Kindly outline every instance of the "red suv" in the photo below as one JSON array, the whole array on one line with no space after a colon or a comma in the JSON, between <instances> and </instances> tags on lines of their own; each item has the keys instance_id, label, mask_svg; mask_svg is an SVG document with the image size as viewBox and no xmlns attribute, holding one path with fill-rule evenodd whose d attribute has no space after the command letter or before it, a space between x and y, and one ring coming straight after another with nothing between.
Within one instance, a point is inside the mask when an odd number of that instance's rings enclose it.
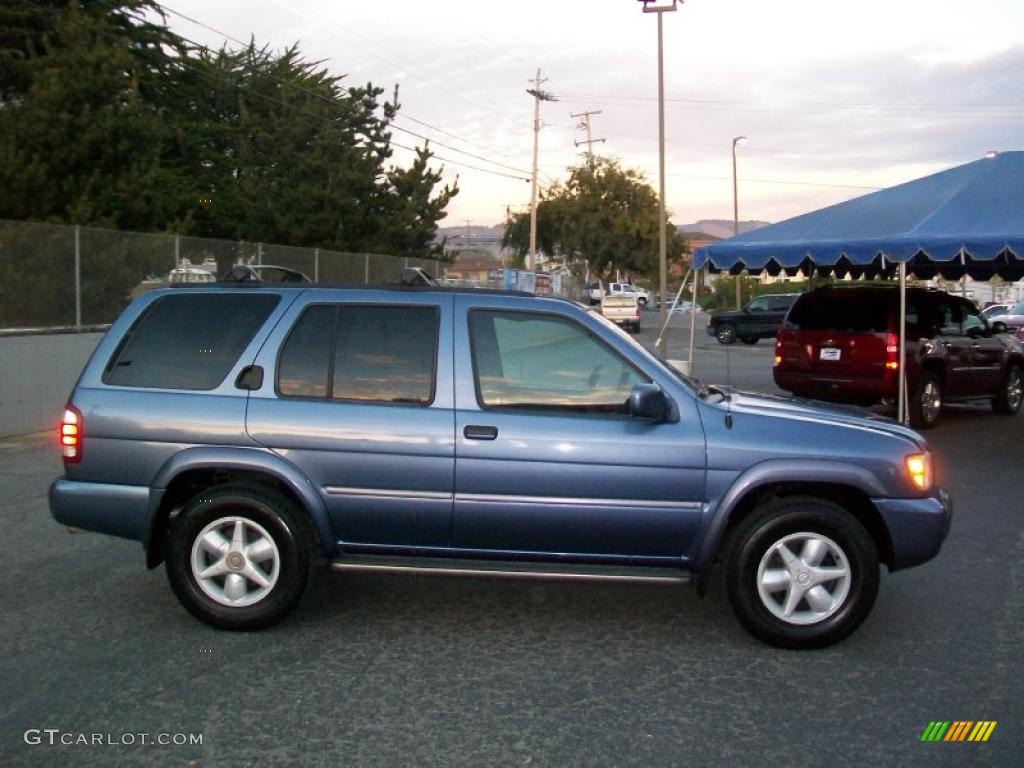
<instances>
[{"instance_id":1,"label":"red suv","mask_svg":"<svg viewBox=\"0 0 1024 768\"><path fill-rule=\"evenodd\" d=\"M789 311L776 340L774 378L779 387L800 396L866 405L896 398L898 383L898 333L899 293L894 287L850 287L825 287L800 296ZM1024 400L1024 345L1006 333L1005 323L990 324L968 300L938 291L911 288L907 290L906 365L909 416L914 427L927 428L937 423L943 403L956 400L990 399L996 413L1015 414Z\"/></svg>"}]
</instances>

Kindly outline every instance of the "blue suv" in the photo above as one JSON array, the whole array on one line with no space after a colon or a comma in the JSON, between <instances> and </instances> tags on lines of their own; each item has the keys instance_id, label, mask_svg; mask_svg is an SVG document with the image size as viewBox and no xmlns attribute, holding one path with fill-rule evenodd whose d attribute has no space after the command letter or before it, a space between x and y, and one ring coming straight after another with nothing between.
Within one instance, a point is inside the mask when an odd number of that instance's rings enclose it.
<instances>
[{"instance_id":1,"label":"blue suv","mask_svg":"<svg viewBox=\"0 0 1024 768\"><path fill-rule=\"evenodd\" d=\"M703 594L714 563L724 562L729 598L743 626L767 643L794 648L823 647L848 635L865 619L877 594L880 562L895 571L935 557L950 527L951 502L934 481L929 447L917 433L885 419L863 417L815 404L704 386L659 360L592 309L566 300L515 293L424 288L353 288L214 284L154 291L137 298L108 330L75 386L59 429L65 472L50 488L51 513L62 524L139 540L151 569L164 561L170 584L183 605L201 620L224 629L257 629L281 620L300 599L315 561L324 559L336 570L429 571L587 579L692 582Z\"/></svg>"}]
</instances>

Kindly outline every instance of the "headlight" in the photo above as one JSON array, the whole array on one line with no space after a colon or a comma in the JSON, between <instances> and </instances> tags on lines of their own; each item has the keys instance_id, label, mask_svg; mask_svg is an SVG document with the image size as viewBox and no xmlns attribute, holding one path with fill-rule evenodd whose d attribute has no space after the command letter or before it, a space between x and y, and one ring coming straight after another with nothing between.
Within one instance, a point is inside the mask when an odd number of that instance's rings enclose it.
<instances>
[{"instance_id":1,"label":"headlight","mask_svg":"<svg viewBox=\"0 0 1024 768\"><path fill-rule=\"evenodd\" d=\"M926 453L921 453L917 454L910 454L905 459L905 467L912 484L920 490L925 491L930 489L933 481L932 460L930 454Z\"/></svg>"}]
</instances>

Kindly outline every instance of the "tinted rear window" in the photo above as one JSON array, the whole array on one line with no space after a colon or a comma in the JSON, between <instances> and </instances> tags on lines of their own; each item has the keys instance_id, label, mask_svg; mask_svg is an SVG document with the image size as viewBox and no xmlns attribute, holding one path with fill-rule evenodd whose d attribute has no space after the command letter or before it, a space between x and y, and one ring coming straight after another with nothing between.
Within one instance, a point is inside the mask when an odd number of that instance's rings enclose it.
<instances>
[{"instance_id":1,"label":"tinted rear window","mask_svg":"<svg viewBox=\"0 0 1024 768\"><path fill-rule=\"evenodd\" d=\"M435 307L411 306L315 305L306 310L289 335L282 349L278 371L278 392L285 396L329 398L340 400L428 405L433 399L438 338L439 313Z\"/></svg>"},{"instance_id":2,"label":"tinted rear window","mask_svg":"<svg viewBox=\"0 0 1024 768\"><path fill-rule=\"evenodd\" d=\"M125 386L190 390L212 390L220 385L250 341L280 300L279 296L268 294L205 293L172 295L159 298L143 313L123 339L108 364L103 376L104 383Z\"/></svg>"},{"instance_id":3,"label":"tinted rear window","mask_svg":"<svg viewBox=\"0 0 1024 768\"><path fill-rule=\"evenodd\" d=\"M875 293L867 294L852 289L848 291L805 294L791 308L786 319L786 327L794 330L852 332L886 332L889 326L888 319L890 302L887 296Z\"/></svg>"}]
</instances>

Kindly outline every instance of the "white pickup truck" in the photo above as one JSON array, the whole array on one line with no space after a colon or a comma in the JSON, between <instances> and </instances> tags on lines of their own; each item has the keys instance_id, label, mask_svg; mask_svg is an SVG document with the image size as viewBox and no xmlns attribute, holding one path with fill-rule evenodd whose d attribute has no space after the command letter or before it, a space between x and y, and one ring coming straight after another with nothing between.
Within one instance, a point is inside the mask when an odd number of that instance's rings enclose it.
<instances>
[{"instance_id":1,"label":"white pickup truck","mask_svg":"<svg viewBox=\"0 0 1024 768\"><path fill-rule=\"evenodd\" d=\"M641 307L645 307L649 302L649 294L645 289L637 287L629 283L610 283L608 287L608 293L613 296L624 295L634 295L638 303Z\"/></svg>"},{"instance_id":2,"label":"white pickup truck","mask_svg":"<svg viewBox=\"0 0 1024 768\"><path fill-rule=\"evenodd\" d=\"M609 320L627 329L639 332L641 324L641 310L636 295L632 293L621 293L617 295L605 295L601 301L601 314Z\"/></svg>"}]
</instances>

